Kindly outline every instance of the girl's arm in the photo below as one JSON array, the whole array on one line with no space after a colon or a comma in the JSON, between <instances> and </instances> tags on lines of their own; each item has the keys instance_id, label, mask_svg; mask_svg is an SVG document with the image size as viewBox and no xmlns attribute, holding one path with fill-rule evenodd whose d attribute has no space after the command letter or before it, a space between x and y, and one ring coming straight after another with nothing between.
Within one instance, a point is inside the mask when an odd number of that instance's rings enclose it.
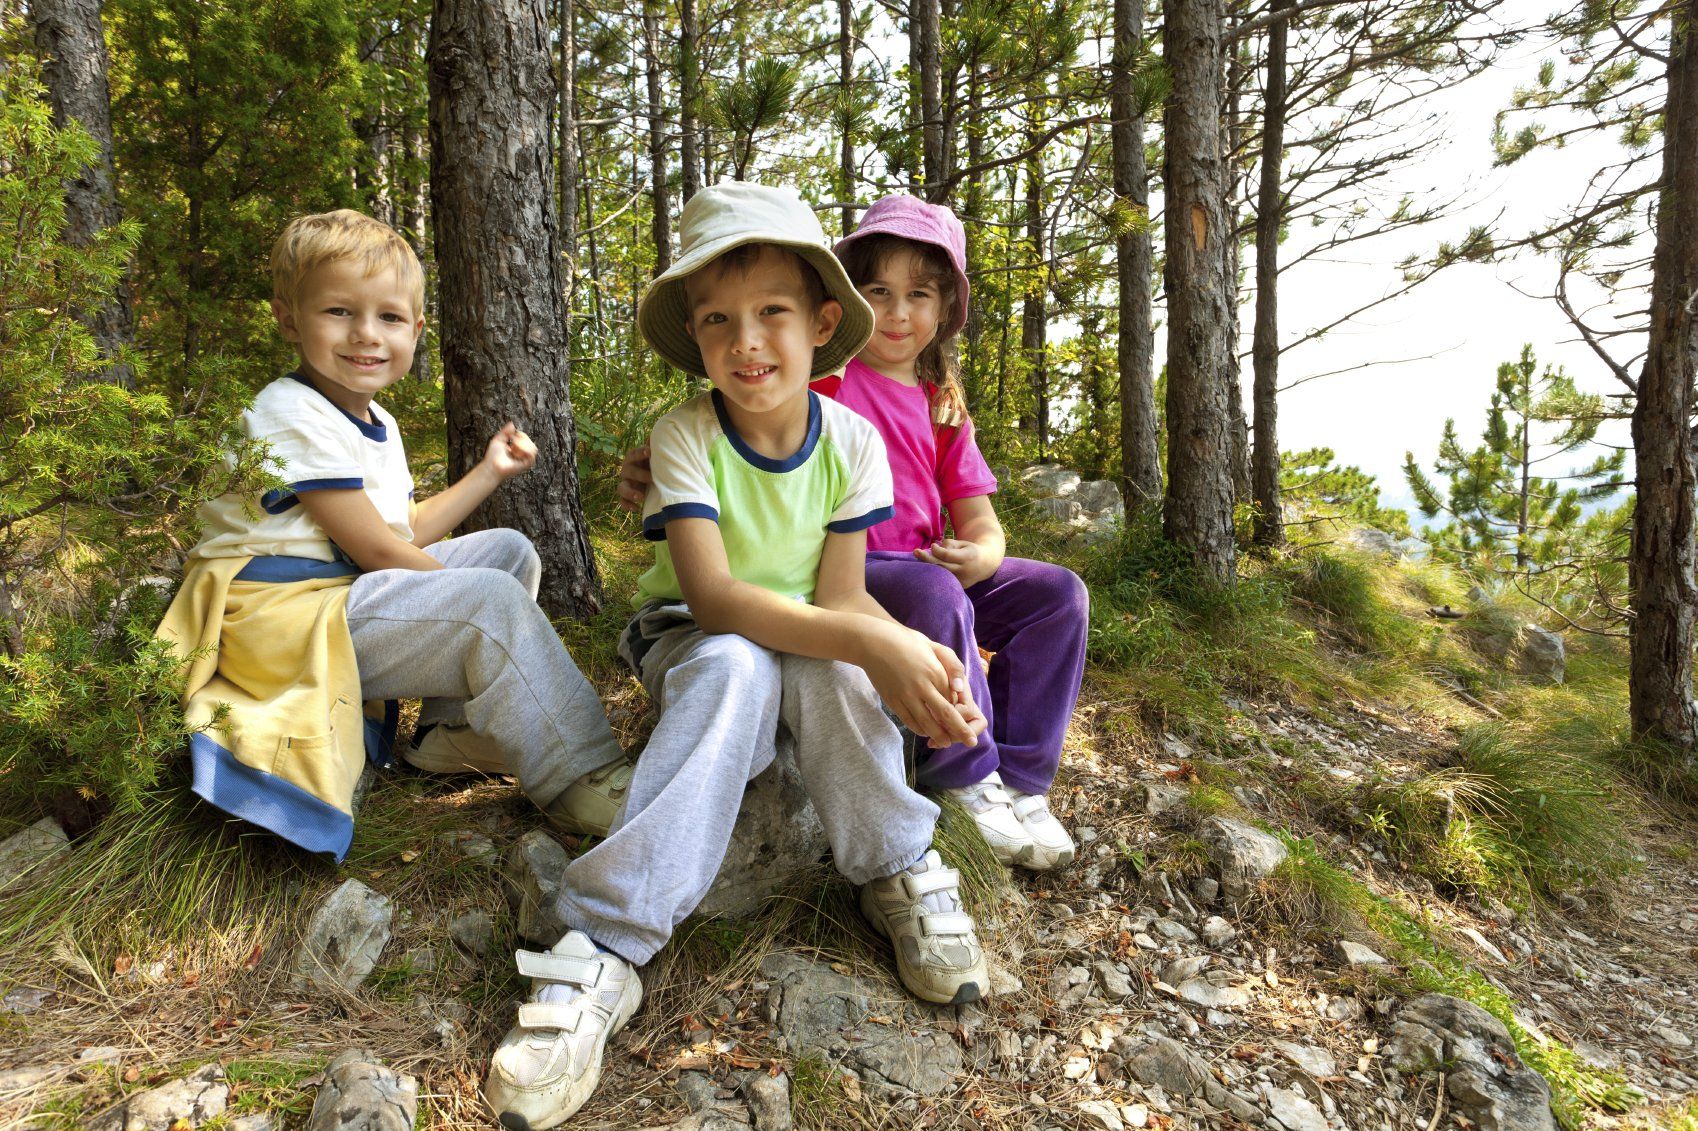
<instances>
[{"instance_id":1,"label":"girl's arm","mask_svg":"<svg viewBox=\"0 0 1698 1131\"><path fill-rule=\"evenodd\" d=\"M992 576L1002 563L1006 550L1005 536L988 494L954 500L947 505L954 537L939 540L930 547L914 550L915 558L943 567L956 575L964 589Z\"/></svg>"}]
</instances>

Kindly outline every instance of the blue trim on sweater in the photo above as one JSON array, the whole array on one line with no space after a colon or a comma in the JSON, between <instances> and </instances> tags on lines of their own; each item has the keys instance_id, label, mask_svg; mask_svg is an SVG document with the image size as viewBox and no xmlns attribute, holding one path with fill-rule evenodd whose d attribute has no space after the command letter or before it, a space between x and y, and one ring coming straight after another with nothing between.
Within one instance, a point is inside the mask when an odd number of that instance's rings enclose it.
<instances>
[{"instance_id":1,"label":"blue trim on sweater","mask_svg":"<svg viewBox=\"0 0 1698 1131\"><path fill-rule=\"evenodd\" d=\"M312 579L334 578L357 575L362 571L350 563L338 560L329 562L304 557L274 555L254 557L232 580L246 582L286 583Z\"/></svg>"},{"instance_id":2,"label":"blue trim on sweater","mask_svg":"<svg viewBox=\"0 0 1698 1131\"><path fill-rule=\"evenodd\" d=\"M204 733L196 732L190 736L194 792L217 808L259 826L308 851L330 853L339 864L344 859L353 837L353 818L285 780L246 765Z\"/></svg>"},{"instance_id":3,"label":"blue trim on sweater","mask_svg":"<svg viewBox=\"0 0 1698 1131\"><path fill-rule=\"evenodd\" d=\"M893 506L886 506L857 517L830 522L826 525L829 531L840 533L850 533L869 528L892 517L894 513Z\"/></svg>"},{"instance_id":4,"label":"blue trim on sweater","mask_svg":"<svg viewBox=\"0 0 1698 1131\"><path fill-rule=\"evenodd\" d=\"M783 459L775 459L763 455L748 445L736 429L725 406L723 395L716 388L710 395L719 425L737 454L754 468L773 473L785 473L800 467L812 454L818 442L822 429L822 413L818 394L808 390L808 429L804 441L795 453Z\"/></svg>"},{"instance_id":5,"label":"blue trim on sweater","mask_svg":"<svg viewBox=\"0 0 1698 1131\"><path fill-rule=\"evenodd\" d=\"M718 522L718 511L708 504L696 502L682 502L667 506L643 520L643 536L648 541L662 541L666 539L665 525L674 519L687 518L703 518Z\"/></svg>"},{"instance_id":6,"label":"blue trim on sweater","mask_svg":"<svg viewBox=\"0 0 1698 1131\"><path fill-rule=\"evenodd\" d=\"M325 400L329 403L350 422L356 426L364 437L375 442L386 442L388 436L386 424L362 420L347 411L325 396ZM298 372L290 372L285 376L305 385L323 397L323 392L310 380Z\"/></svg>"}]
</instances>

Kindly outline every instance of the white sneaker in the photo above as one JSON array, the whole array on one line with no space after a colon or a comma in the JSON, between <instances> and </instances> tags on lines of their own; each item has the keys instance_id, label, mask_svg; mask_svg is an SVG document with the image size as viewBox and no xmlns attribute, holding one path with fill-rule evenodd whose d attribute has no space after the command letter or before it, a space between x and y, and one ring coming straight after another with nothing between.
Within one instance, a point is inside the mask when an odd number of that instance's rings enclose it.
<instances>
[{"instance_id":1,"label":"white sneaker","mask_svg":"<svg viewBox=\"0 0 1698 1131\"><path fill-rule=\"evenodd\" d=\"M936 850L928 850L920 860L894 875L869 882L861 888L860 907L871 924L893 944L900 981L920 999L940 1004L960 1004L978 1000L988 989L988 970L972 916L966 912L959 894L959 872L943 865Z\"/></svg>"},{"instance_id":2,"label":"white sneaker","mask_svg":"<svg viewBox=\"0 0 1698 1131\"><path fill-rule=\"evenodd\" d=\"M1049 810L1047 796L1042 794L1028 794L1012 789L1013 810L1032 842L1035 850L1023 866L1036 871L1050 870L1070 863L1076 855L1076 845L1067 831Z\"/></svg>"},{"instance_id":3,"label":"white sneaker","mask_svg":"<svg viewBox=\"0 0 1698 1131\"><path fill-rule=\"evenodd\" d=\"M568 1120L593 1092L599 1080L607 1040L628 1022L641 1003L642 989L635 969L621 957L599 949L587 935L572 930L548 952L517 951L518 972L533 979L531 1000L519 1007L518 1021L493 1053L484 1096L503 1127L511 1131L544 1131Z\"/></svg>"},{"instance_id":4,"label":"white sneaker","mask_svg":"<svg viewBox=\"0 0 1698 1131\"><path fill-rule=\"evenodd\" d=\"M993 772L981 782L965 787L945 788L942 792L960 803L972 816L982 836L999 861L1007 865L1019 864L1031 866L1029 862L1037 849L1032 837L1015 812L1012 798L997 773Z\"/></svg>"}]
</instances>

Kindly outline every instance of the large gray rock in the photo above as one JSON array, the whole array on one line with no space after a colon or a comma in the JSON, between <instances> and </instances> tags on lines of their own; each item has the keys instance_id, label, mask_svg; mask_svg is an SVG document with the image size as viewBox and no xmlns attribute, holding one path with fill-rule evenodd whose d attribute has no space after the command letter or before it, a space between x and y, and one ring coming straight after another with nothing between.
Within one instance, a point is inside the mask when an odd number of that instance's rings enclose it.
<instances>
[{"instance_id":1,"label":"large gray rock","mask_svg":"<svg viewBox=\"0 0 1698 1131\"><path fill-rule=\"evenodd\" d=\"M745 791L739 816L717 877L694 914L705 916L746 916L756 911L768 898L784 889L796 872L815 864L828 849L823 831L787 743L781 742L775 762L753 780Z\"/></svg>"},{"instance_id":2,"label":"large gray rock","mask_svg":"<svg viewBox=\"0 0 1698 1131\"><path fill-rule=\"evenodd\" d=\"M502 874L520 937L545 948L553 946L569 929L557 912L556 899L560 882L570 859L565 850L543 829L533 829L514 844L503 863Z\"/></svg>"},{"instance_id":3,"label":"large gray rock","mask_svg":"<svg viewBox=\"0 0 1698 1131\"><path fill-rule=\"evenodd\" d=\"M793 1123L791 1108L789 1077L783 1073L772 1075L765 1072L752 1072L741 1081L740 1090L749 1107L755 1131L792 1131Z\"/></svg>"},{"instance_id":4,"label":"large gray rock","mask_svg":"<svg viewBox=\"0 0 1698 1131\"><path fill-rule=\"evenodd\" d=\"M1446 1089L1457 1109L1485 1131L1557 1131L1558 1125L1550 1106L1551 1092L1546 1080L1521 1062L1508 1031L1495 1017L1472 1003L1444 995L1428 994L1408 1002L1401 1012L1385 1049L1386 1059L1396 1071L1419 1074L1445 1071Z\"/></svg>"},{"instance_id":5,"label":"large gray rock","mask_svg":"<svg viewBox=\"0 0 1698 1131\"><path fill-rule=\"evenodd\" d=\"M1074 494L1082 482L1078 473L1054 464L1038 464L1027 468L1020 475L1020 481L1030 495L1035 499L1067 497Z\"/></svg>"},{"instance_id":6,"label":"large gray rock","mask_svg":"<svg viewBox=\"0 0 1698 1131\"><path fill-rule=\"evenodd\" d=\"M1199 1097L1215 1107L1231 1111L1238 1118L1248 1123L1259 1124L1264 1120L1259 1108L1230 1092L1216 1079L1205 1061L1171 1038L1154 1035L1137 1042L1127 1037L1116 1043L1116 1050L1124 1057L1126 1070L1140 1083L1159 1087L1171 1095Z\"/></svg>"},{"instance_id":7,"label":"large gray rock","mask_svg":"<svg viewBox=\"0 0 1698 1131\"><path fill-rule=\"evenodd\" d=\"M1082 517L1082 510L1077 500L1070 496L1065 497L1044 497L1033 500L1034 508L1042 514L1062 524L1071 524Z\"/></svg>"},{"instance_id":8,"label":"large gray rock","mask_svg":"<svg viewBox=\"0 0 1698 1131\"><path fill-rule=\"evenodd\" d=\"M1395 560L1404 556L1404 549L1399 540L1391 534L1373 528L1357 528L1345 535L1344 542L1357 550L1374 556Z\"/></svg>"},{"instance_id":9,"label":"large gray rock","mask_svg":"<svg viewBox=\"0 0 1698 1131\"><path fill-rule=\"evenodd\" d=\"M0 843L0 890L4 889L38 865L69 848L68 838L58 823L51 817L42 819L10 836Z\"/></svg>"},{"instance_id":10,"label":"large gray rock","mask_svg":"<svg viewBox=\"0 0 1698 1131\"><path fill-rule=\"evenodd\" d=\"M132 1096L92 1124L93 1131L168 1131L184 1119L190 1127L198 1128L204 1123L224 1114L228 1102L229 1090L221 1065L207 1064L188 1076Z\"/></svg>"},{"instance_id":11,"label":"large gray rock","mask_svg":"<svg viewBox=\"0 0 1698 1131\"><path fill-rule=\"evenodd\" d=\"M1525 676L1538 683L1558 685L1564 683L1566 662L1564 641L1561 635L1535 625L1523 625L1518 637L1517 652L1520 669Z\"/></svg>"},{"instance_id":12,"label":"large gray rock","mask_svg":"<svg viewBox=\"0 0 1698 1131\"><path fill-rule=\"evenodd\" d=\"M1217 816L1206 820L1200 830L1201 839L1208 845L1221 877L1223 891L1230 900L1240 900L1261 880L1269 876L1288 856L1288 849L1277 837L1238 820Z\"/></svg>"},{"instance_id":13,"label":"large gray rock","mask_svg":"<svg viewBox=\"0 0 1698 1131\"><path fill-rule=\"evenodd\" d=\"M347 1050L331 1061L324 1071L323 1080L306 1126L306 1131L412 1131L417 1114L418 1086L415 1077L398 1074L377 1062L371 1054L363 1050Z\"/></svg>"},{"instance_id":14,"label":"large gray rock","mask_svg":"<svg viewBox=\"0 0 1698 1131\"><path fill-rule=\"evenodd\" d=\"M392 902L357 880L351 878L338 887L313 914L292 965L297 984L311 984L327 990L356 990L369 975L391 935Z\"/></svg>"},{"instance_id":15,"label":"large gray rock","mask_svg":"<svg viewBox=\"0 0 1698 1131\"><path fill-rule=\"evenodd\" d=\"M1124 504L1118 485L1109 480L1083 481L1072 494L1085 514L1117 521L1123 520L1125 511Z\"/></svg>"},{"instance_id":16,"label":"large gray rock","mask_svg":"<svg viewBox=\"0 0 1698 1131\"><path fill-rule=\"evenodd\" d=\"M908 1092L929 1096L945 1092L966 1067L959 1043L952 1037L936 1030L922 1029L911 1032L893 1027L873 1026L860 1030L865 1042L852 1047L844 1060L860 1072L864 1085L897 1093Z\"/></svg>"}]
</instances>

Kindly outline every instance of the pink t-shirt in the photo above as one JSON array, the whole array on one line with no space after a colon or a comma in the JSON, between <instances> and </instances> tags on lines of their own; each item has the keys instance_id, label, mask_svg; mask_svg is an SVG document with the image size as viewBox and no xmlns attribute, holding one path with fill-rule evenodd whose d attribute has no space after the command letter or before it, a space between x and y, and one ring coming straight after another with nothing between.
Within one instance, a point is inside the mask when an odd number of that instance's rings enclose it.
<instances>
[{"instance_id":1,"label":"pink t-shirt","mask_svg":"<svg viewBox=\"0 0 1698 1131\"><path fill-rule=\"evenodd\" d=\"M925 388L906 385L886 377L858 360L851 360L842 376L828 376L812 383L813 390L849 408L873 423L884 441L889 456L895 496L894 516L868 529L868 550L907 551L928 546L945 535L945 506L955 500L994 493L999 485L974 441L971 420L958 427L934 425Z\"/></svg>"}]
</instances>

